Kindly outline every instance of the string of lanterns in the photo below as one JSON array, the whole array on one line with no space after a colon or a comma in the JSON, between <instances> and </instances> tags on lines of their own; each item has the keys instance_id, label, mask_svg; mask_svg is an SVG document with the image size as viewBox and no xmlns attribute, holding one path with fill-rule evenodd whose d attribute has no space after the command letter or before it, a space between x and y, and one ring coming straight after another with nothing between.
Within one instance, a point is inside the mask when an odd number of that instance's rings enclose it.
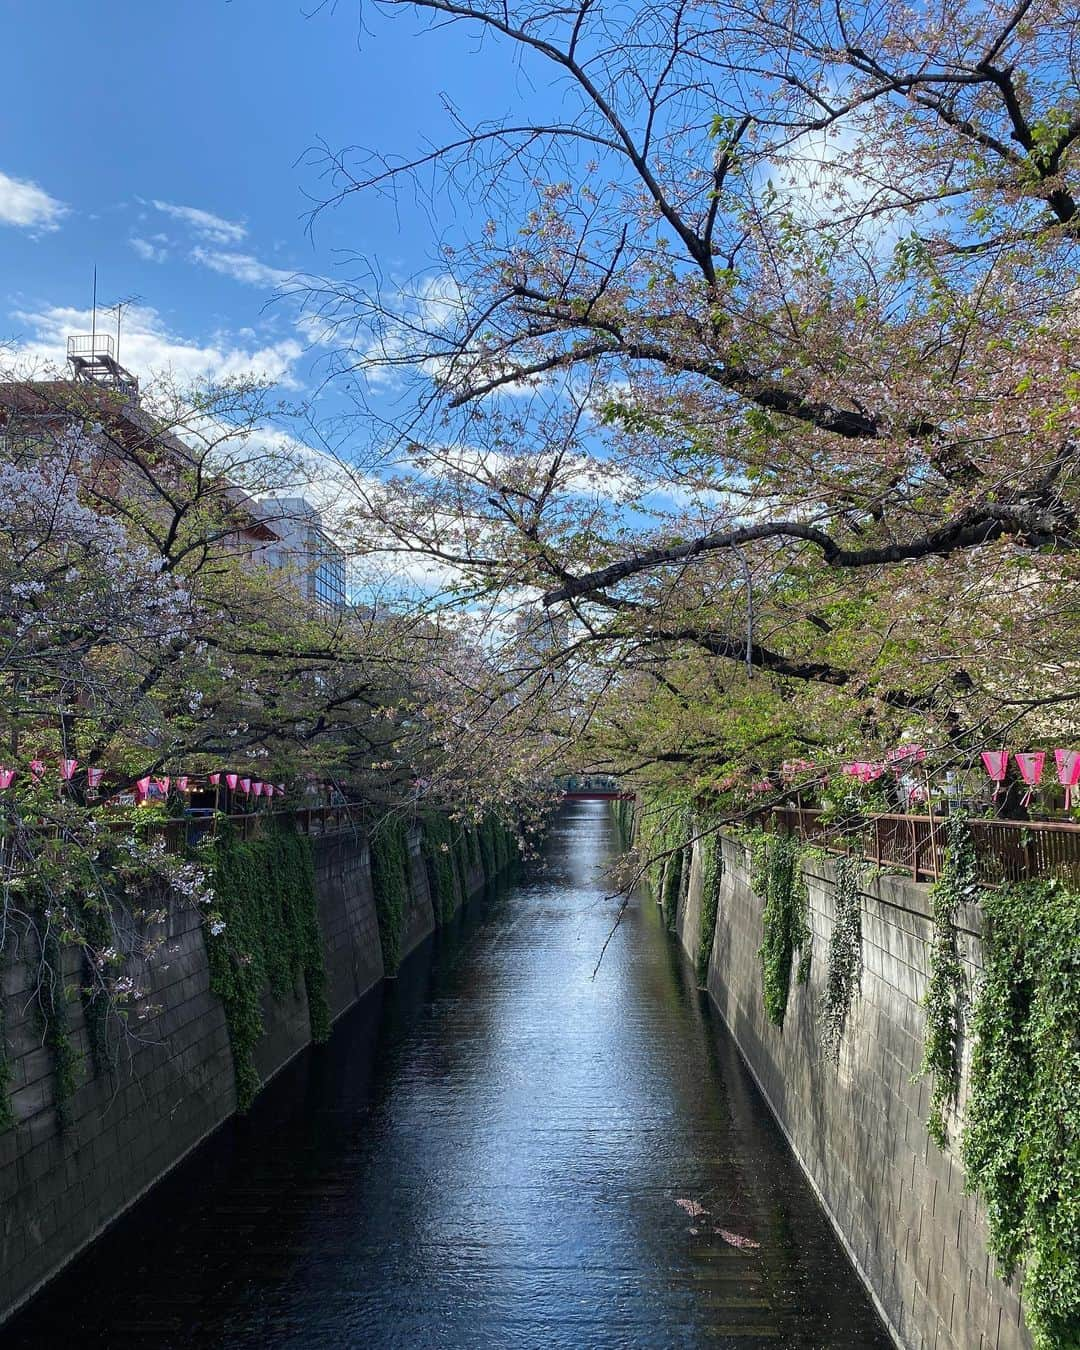
<instances>
[{"instance_id":1,"label":"string of lanterns","mask_svg":"<svg viewBox=\"0 0 1080 1350\"><path fill-rule=\"evenodd\" d=\"M994 785L993 799L998 799L1012 759L1027 790L1022 804L1029 805L1042 780L1047 755L1045 751L1012 751L1004 750L981 752L981 760L987 774ZM840 764L840 773L867 786L879 779L890 769L898 778L908 775L913 768L927 760L927 749L920 745L911 744L895 747L887 752L883 760L855 760ZM1056 748L1053 753L1058 783L1064 790L1066 810L1071 810L1080 781L1080 750ZM828 782L828 775L819 771L813 762L803 759L785 760L780 767L780 779L786 783L792 783L803 777L817 773L818 781ZM765 779L750 784L749 791L755 796L773 790L773 783ZM910 799L924 800L930 787L914 784L909 789ZM738 781L733 777L720 784L721 788L732 788Z\"/></svg>"},{"instance_id":2,"label":"string of lanterns","mask_svg":"<svg viewBox=\"0 0 1080 1350\"><path fill-rule=\"evenodd\" d=\"M230 791L256 798L284 797L286 790L285 783L271 783L234 773L213 772L206 775L208 786L218 789L223 776ZM147 775L136 780L134 785L137 797L145 802L156 794L166 798L171 787L183 794L197 790L200 785L196 780L202 776L182 775ZM71 783L78 766L78 759L61 757L57 762L57 776L60 783ZM39 758L28 761L29 778L36 784L46 779L47 763ZM0 765L0 791L11 787L18 777L18 771L11 766ZM86 769L87 786L92 789L100 788L106 770L101 767L90 767Z\"/></svg>"},{"instance_id":3,"label":"string of lanterns","mask_svg":"<svg viewBox=\"0 0 1080 1350\"><path fill-rule=\"evenodd\" d=\"M994 785L994 800L998 797L1007 774L1010 752L1027 790L1023 800L1025 806L1029 804L1037 787L1041 782L1046 756L1045 751L1013 752L1002 750L982 752L981 758L986 771ZM1073 802L1073 790L1080 781L1080 751L1058 748L1054 752L1058 781L1065 791L1065 810L1071 809Z\"/></svg>"}]
</instances>

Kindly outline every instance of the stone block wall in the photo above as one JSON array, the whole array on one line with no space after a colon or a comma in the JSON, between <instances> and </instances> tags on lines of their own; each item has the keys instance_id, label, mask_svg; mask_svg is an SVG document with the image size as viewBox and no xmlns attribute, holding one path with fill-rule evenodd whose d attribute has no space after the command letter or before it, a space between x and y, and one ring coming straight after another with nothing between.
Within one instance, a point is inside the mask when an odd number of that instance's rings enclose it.
<instances>
[{"instance_id":1,"label":"stone block wall","mask_svg":"<svg viewBox=\"0 0 1080 1350\"><path fill-rule=\"evenodd\" d=\"M735 840L723 841L723 873L707 988L895 1339L904 1350L1026 1350L1030 1345L1015 1284L1001 1282L988 1255L985 1224L977 1200L964 1194L962 1169L954 1146L942 1153L927 1134L929 1082L914 1079L921 1061L925 1015L920 1003L927 984L931 923L928 888L893 876L869 881L863 886L861 987L848 1020L837 1068L825 1061L818 1043L818 1022L834 916L834 868L828 860L807 861L813 952L809 983L793 986L782 1031L765 1019L759 957L763 905L750 888L747 850ZM679 910L677 928L682 945L695 960L700 939L701 877L696 858L687 895ZM959 947L969 980L974 982L981 965L978 912L970 908L958 915ZM958 1114L949 1121L953 1142L962 1126L963 1090Z\"/></svg>"},{"instance_id":2,"label":"stone block wall","mask_svg":"<svg viewBox=\"0 0 1080 1350\"><path fill-rule=\"evenodd\" d=\"M200 915L177 906L168 911L166 939L149 973L147 1005L151 1010L126 1048L117 1074L98 1076L93 1073L88 1032L79 999L67 1003L67 1017L81 1080L67 1104L71 1123L61 1130L56 1107L56 1081L51 1051L44 1046L32 998L37 954L9 962L3 970L8 1055L13 1074L11 1101L17 1124L0 1135L0 1313L10 1310L59 1268L235 1109L234 1072L225 1017L220 1001L212 994ZM73 986L81 981L77 951L65 955L65 978Z\"/></svg>"},{"instance_id":3,"label":"stone block wall","mask_svg":"<svg viewBox=\"0 0 1080 1350\"><path fill-rule=\"evenodd\" d=\"M68 1102L69 1123L62 1129L56 1107L56 1077L52 1053L44 1044L30 989L37 965L35 953L11 953L0 968L4 1034L13 1077L10 1094L16 1124L0 1133L0 1322L236 1110L234 1067L223 1006L210 989L210 975L200 916L188 907L172 906L167 911L165 939L146 973L146 1012L116 1074L95 1075L81 1002L76 997L66 1006L71 1042L77 1056L79 1084ZM341 1016L384 976L367 841L358 835L344 833L313 840L319 924L324 944L331 1017ZM256 1069L265 1081L308 1044L311 1036L303 981L285 999L263 998L264 1033L255 1053ZM434 916L418 830L409 837L410 894L402 952L408 955L434 930ZM78 952L66 954L65 980L74 990L81 982ZM485 884L481 868L470 876L470 894Z\"/></svg>"}]
</instances>

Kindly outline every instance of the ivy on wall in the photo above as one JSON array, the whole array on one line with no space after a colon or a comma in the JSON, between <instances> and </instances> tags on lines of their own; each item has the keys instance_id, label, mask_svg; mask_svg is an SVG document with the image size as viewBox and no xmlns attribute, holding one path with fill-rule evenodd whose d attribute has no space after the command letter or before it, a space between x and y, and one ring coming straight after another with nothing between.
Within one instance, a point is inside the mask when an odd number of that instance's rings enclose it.
<instances>
[{"instance_id":1,"label":"ivy on wall","mask_svg":"<svg viewBox=\"0 0 1080 1350\"><path fill-rule=\"evenodd\" d=\"M401 950L409 893L408 848L407 826L401 817L386 816L376 827L371 837L370 850L373 889L385 972L389 977L396 974L401 962Z\"/></svg>"},{"instance_id":2,"label":"ivy on wall","mask_svg":"<svg viewBox=\"0 0 1080 1350\"><path fill-rule=\"evenodd\" d=\"M479 839L481 856L481 862L485 878L490 879L496 874L497 866L495 848L495 820L493 816L489 815L484 817L477 831Z\"/></svg>"},{"instance_id":3,"label":"ivy on wall","mask_svg":"<svg viewBox=\"0 0 1080 1350\"><path fill-rule=\"evenodd\" d=\"M690 860L691 816L686 806L659 797L645 801L636 818L635 842L638 853L646 861L643 874L655 899L659 902L666 926L673 931L676 925L679 903L685 896L689 882Z\"/></svg>"},{"instance_id":4,"label":"ivy on wall","mask_svg":"<svg viewBox=\"0 0 1080 1350\"><path fill-rule=\"evenodd\" d=\"M702 987L706 986L718 914L720 890L724 867L721 835L717 829L710 829L703 821L700 834L701 882L701 904L700 937L696 963L697 983Z\"/></svg>"},{"instance_id":5,"label":"ivy on wall","mask_svg":"<svg viewBox=\"0 0 1080 1350\"><path fill-rule=\"evenodd\" d=\"M459 876L459 870L456 864L457 857L456 838L462 832L447 817L437 812L429 812L423 816L422 851L425 862L436 921L441 924L448 922L458 906L459 898L467 895L467 882Z\"/></svg>"},{"instance_id":6,"label":"ivy on wall","mask_svg":"<svg viewBox=\"0 0 1080 1350\"><path fill-rule=\"evenodd\" d=\"M764 899L763 940L758 952L762 967L764 1008L769 1021L781 1029L786 1015L795 952L801 953L796 978L798 983L805 983L809 976L811 941L808 912L809 902L808 889L802 872L800 842L793 836L757 832L751 836L751 884L755 894Z\"/></svg>"},{"instance_id":7,"label":"ivy on wall","mask_svg":"<svg viewBox=\"0 0 1080 1350\"><path fill-rule=\"evenodd\" d=\"M452 821L441 812L429 811L422 816L421 850L425 863L435 918L440 925L448 922L460 902L469 895L471 877L477 865L481 866L485 880L491 880L514 861L516 847L512 831L495 815L487 815L478 826L472 827ZM393 879L393 860L385 856L387 870ZM405 860L406 900L408 893L407 856ZM373 874L377 864L373 852ZM379 886L377 882L376 887L377 903Z\"/></svg>"},{"instance_id":8,"label":"ivy on wall","mask_svg":"<svg viewBox=\"0 0 1080 1350\"><path fill-rule=\"evenodd\" d=\"M112 927L106 907L110 902L107 890L103 898L99 888L89 888L76 898L76 903L72 907L85 939L83 950L83 975L81 998L94 1071L97 1075L107 1074L114 1066L115 1055L109 1051L109 999L99 985L92 965L94 953L101 953L110 947L112 940Z\"/></svg>"},{"instance_id":9,"label":"ivy on wall","mask_svg":"<svg viewBox=\"0 0 1080 1350\"><path fill-rule=\"evenodd\" d=\"M223 1000L235 1065L238 1108L246 1111L261 1085L252 1056L263 1031L261 1000L265 984L279 1000L291 993L302 976L306 989L312 1040L320 1043L328 1038L330 1026L323 947L318 924L314 869L310 840L283 828L251 841L239 841L229 833L220 834L214 843L212 861L216 907L221 916L221 926L212 923L206 932L212 990Z\"/></svg>"},{"instance_id":10,"label":"ivy on wall","mask_svg":"<svg viewBox=\"0 0 1080 1350\"><path fill-rule=\"evenodd\" d=\"M666 860L664 869L661 896L661 905L664 922L669 931L675 931L679 904L684 888L684 880L689 870L687 863L687 848L677 846L683 834L682 822L681 818L676 821L674 828L675 840L672 846L673 850Z\"/></svg>"},{"instance_id":11,"label":"ivy on wall","mask_svg":"<svg viewBox=\"0 0 1080 1350\"><path fill-rule=\"evenodd\" d=\"M853 1000L859 985L862 971L862 901L860 888L865 865L856 857L844 856L836 862L834 895L835 917L829 945L827 966L819 1024L819 1039L826 1058L835 1065L839 1060L840 1047Z\"/></svg>"},{"instance_id":12,"label":"ivy on wall","mask_svg":"<svg viewBox=\"0 0 1080 1350\"><path fill-rule=\"evenodd\" d=\"M958 905L980 899L980 888L976 878L974 850L965 818L958 812L947 819L944 864L941 877L931 889L932 930L929 979L923 1002L926 1013L923 1057L918 1076L931 1074L933 1082L927 1127L932 1138L944 1150L949 1138L944 1114L956 1102L960 1080L959 1047L961 1008L963 996L962 969L957 948L955 916Z\"/></svg>"},{"instance_id":13,"label":"ivy on wall","mask_svg":"<svg viewBox=\"0 0 1080 1350\"><path fill-rule=\"evenodd\" d=\"M984 1198L992 1249L1006 1278L1022 1262L1025 1317L1038 1350L1075 1350L1080 1344L1080 894L1058 881L1042 881L982 892L982 908L987 921L984 943L984 971L972 1018L974 1042L962 1153L967 1187Z\"/></svg>"},{"instance_id":14,"label":"ivy on wall","mask_svg":"<svg viewBox=\"0 0 1080 1350\"><path fill-rule=\"evenodd\" d=\"M43 933L43 964L37 992L37 1010L44 1043L50 1051L54 1072L55 1107L60 1128L65 1129L71 1124L71 1099L78 1084L78 1057L71 1040L67 1014L67 996L63 978L62 949L54 926L42 912L38 919Z\"/></svg>"}]
</instances>

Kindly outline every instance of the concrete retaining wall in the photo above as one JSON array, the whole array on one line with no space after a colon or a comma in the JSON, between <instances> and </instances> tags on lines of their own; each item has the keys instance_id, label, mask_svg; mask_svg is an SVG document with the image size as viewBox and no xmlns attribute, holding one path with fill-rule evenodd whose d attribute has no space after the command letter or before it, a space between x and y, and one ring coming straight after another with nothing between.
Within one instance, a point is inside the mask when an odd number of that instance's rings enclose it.
<instances>
[{"instance_id":1,"label":"concrete retaining wall","mask_svg":"<svg viewBox=\"0 0 1080 1350\"><path fill-rule=\"evenodd\" d=\"M707 988L898 1344L908 1350L1019 1350L1030 1346L1016 1289L997 1278L987 1251L985 1226L978 1202L963 1193L963 1174L956 1152L942 1153L927 1135L928 1081L912 1082L921 1061L931 922L927 887L888 876L866 883L863 894L863 969L860 992L849 1016L838 1068L825 1061L818 1045L817 1025L834 916L834 870L828 860L807 862L813 946L811 977L805 987L793 983L783 1031L770 1025L764 1015L760 960L763 903L751 891L746 849L734 840L723 841L723 874ZM688 893L679 909L677 931L686 952L696 959L700 941L701 873L696 857ZM978 912L971 908L958 916L960 952L970 981L981 968ZM962 1123L962 1113L949 1122L954 1141Z\"/></svg>"},{"instance_id":2,"label":"concrete retaining wall","mask_svg":"<svg viewBox=\"0 0 1080 1350\"><path fill-rule=\"evenodd\" d=\"M146 973L144 1015L118 1074L95 1076L81 1002L76 996L66 1007L71 1039L77 1057L79 1085L68 1103L70 1123L61 1130L56 1108L54 1063L33 1010L31 984L37 966L36 953L19 953L0 970L15 1126L0 1133L0 1322L236 1109L234 1068L223 1006L210 989L210 976L200 916L189 908L169 907L163 941ZM314 841L319 921L324 944L331 1016L340 1016L384 975L366 840L346 833ZM281 1001L264 994L264 1034L254 1057L260 1076L267 1079L310 1042L306 995L302 982ZM432 933L435 923L418 830L409 837L410 892L402 949L406 955ZM70 952L65 974L73 989L81 982L78 953ZM483 871L477 868L469 878L471 891L484 885Z\"/></svg>"}]
</instances>

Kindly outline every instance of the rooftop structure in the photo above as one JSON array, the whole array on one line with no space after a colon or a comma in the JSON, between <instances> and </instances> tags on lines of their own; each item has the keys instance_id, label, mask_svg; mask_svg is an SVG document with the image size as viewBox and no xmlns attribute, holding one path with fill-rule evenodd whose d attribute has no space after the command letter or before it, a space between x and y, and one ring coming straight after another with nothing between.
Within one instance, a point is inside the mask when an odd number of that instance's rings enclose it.
<instances>
[{"instance_id":1,"label":"rooftop structure","mask_svg":"<svg viewBox=\"0 0 1080 1350\"><path fill-rule=\"evenodd\" d=\"M67 340L67 359L73 378L77 381L99 385L116 391L133 401L137 397L139 387L138 378L119 364L117 342L109 334L96 334L71 336Z\"/></svg>"}]
</instances>

